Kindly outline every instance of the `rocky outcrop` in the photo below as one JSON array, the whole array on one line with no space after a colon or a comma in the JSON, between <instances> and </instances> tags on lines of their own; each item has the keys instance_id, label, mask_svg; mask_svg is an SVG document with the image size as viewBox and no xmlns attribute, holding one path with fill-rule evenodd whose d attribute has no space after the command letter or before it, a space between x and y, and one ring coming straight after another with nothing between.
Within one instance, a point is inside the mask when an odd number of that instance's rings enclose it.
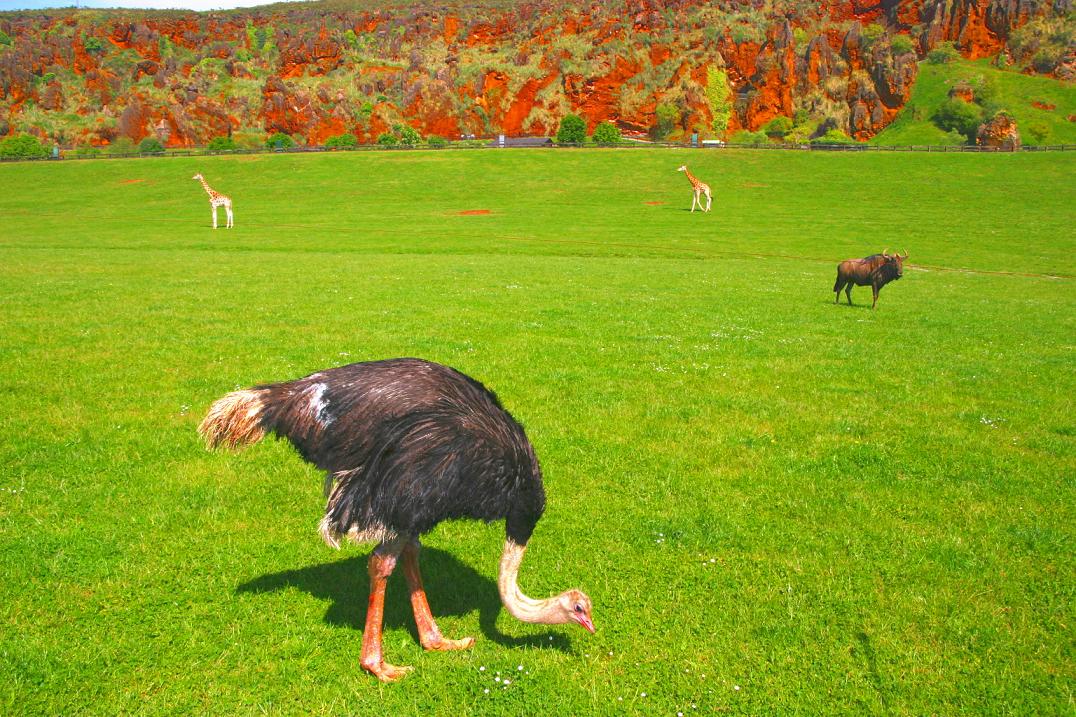
<instances>
[{"instance_id":1,"label":"rocky outcrop","mask_svg":"<svg viewBox=\"0 0 1076 717\"><path fill-rule=\"evenodd\" d=\"M990 121L981 125L977 131L976 144L982 147L1008 151L1013 151L1021 147L1021 140L1017 125L1012 116L1004 112L1000 112Z\"/></svg>"},{"instance_id":2,"label":"rocky outcrop","mask_svg":"<svg viewBox=\"0 0 1076 717\"><path fill-rule=\"evenodd\" d=\"M27 106L84 119L63 132L68 141L103 143L124 135L136 140L153 134L172 146L203 143L220 134L263 135L281 130L313 144L346 131L367 142L398 124L407 123L427 135L549 134L568 111L583 115L591 129L601 121L614 121L626 132L643 134L658 124L658 109L676 114L672 137L713 133L714 103L727 94L733 109L726 130L757 129L774 118L803 112L863 140L883 129L908 100L921 54L943 41L954 41L970 58L998 53L1015 29L1046 15L1065 13L1069 0L835 0L814 4L714 3L703 0L617 0L578 5L576 0L532 0L524 4L442 6L419 0L414 4L363 10L318 2L275 5L226 13L61 10L0 14L0 27L14 42L0 48L0 120L7 131L46 132L28 120ZM914 51L893 51L893 32L913 37ZM1075 62L1061 62L1055 73L1071 73ZM725 88L709 86L714 76L722 76Z\"/></svg>"}]
</instances>

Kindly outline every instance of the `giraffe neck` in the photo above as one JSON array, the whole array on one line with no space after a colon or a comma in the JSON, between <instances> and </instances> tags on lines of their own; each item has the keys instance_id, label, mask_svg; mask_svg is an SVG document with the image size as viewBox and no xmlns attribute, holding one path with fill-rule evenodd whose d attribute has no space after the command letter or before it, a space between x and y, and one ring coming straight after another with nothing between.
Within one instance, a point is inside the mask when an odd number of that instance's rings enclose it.
<instances>
[{"instance_id":1,"label":"giraffe neck","mask_svg":"<svg viewBox=\"0 0 1076 717\"><path fill-rule=\"evenodd\" d=\"M693 186L697 186L700 182L695 176L690 173L690 171L685 168L685 174Z\"/></svg>"},{"instance_id":2,"label":"giraffe neck","mask_svg":"<svg viewBox=\"0 0 1076 717\"><path fill-rule=\"evenodd\" d=\"M214 196L215 192L212 190L204 179L205 178L200 178L199 180L201 184L209 196L212 197Z\"/></svg>"}]
</instances>

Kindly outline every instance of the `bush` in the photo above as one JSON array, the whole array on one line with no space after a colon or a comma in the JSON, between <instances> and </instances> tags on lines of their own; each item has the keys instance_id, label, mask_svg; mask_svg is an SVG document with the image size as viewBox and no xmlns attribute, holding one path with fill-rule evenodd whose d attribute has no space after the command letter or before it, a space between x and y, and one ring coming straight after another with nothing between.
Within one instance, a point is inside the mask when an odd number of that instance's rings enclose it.
<instances>
[{"instance_id":1,"label":"bush","mask_svg":"<svg viewBox=\"0 0 1076 717\"><path fill-rule=\"evenodd\" d=\"M165 150L160 141L154 137L146 137L138 144L138 152L145 154L163 154Z\"/></svg>"},{"instance_id":2,"label":"bush","mask_svg":"<svg viewBox=\"0 0 1076 717\"><path fill-rule=\"evenodd\" d=\"M891 51L893 55L902 55L915 51L915 45L913 41L909 36L899 34L893 36L890 41Z\"/></svg>"},{"instance_id":3,"label":"bush","mask_svg":"<svg viewBox=\"0 0 1076 717\"><path fill-rule=\"evenodd\" d=\"M596 143L602 145L614 145L619 143L622 137L619 129L613 123L605 121L600 123L596 126L591 138Z\"/></svg>"},{"instance_id":4,"label":"bush","mask_svg":"<svg viewBox=\"0 0 1076 717\"><path fill-rule=\"evenodd\" d=\"M86 52L94 52L98 53L103 52L104 48L103 42L98 37L83 35L83 44Z\"/></svg>"},{"instance_id":5,"label":"bush","mask_svg":"<svg viewBox=\"0 0 1076 717\"><path fill-rule=\"evenodd\" d=\"M435 135L431 135L427 137L427 141L428 145L432 148L445 148L448 144L448 140L439 136Z\"/></svg>"},{"instance_id":6,"label":"bush","mask_svg":"<svg viewBox=\"0 0 1076 717\"><path fill-rule=\"evenodd\" d=\"M326 139L324 143L324 147L329 148L353 148L357 146L358 142L354 134L346 133L340 135L332 136Z\"/></svg>"},{"instance_id":7,"label":"bush","mask_svg":"<svg viewBox=\"0 0 1076 717\"><path fill-rule=\"evenodd\" d=\"M378 144L384 147L394 147L398 145L399 141L395 134L388 132L384 132L377 139Z\"/></svg>"},{"instance_id":8,"label":"bush","mask_svg":"<svg viewBox=\"0 0 1076 717\"><path fill-rule=\"evenodd\" d=\"M1044 47L1033 55L1031 63L1033 68L1038 72L1044 74L1050 74L1061 63L1065 56L1066 48L1056 47Z\"/></svg>"},{"instance_id":9,"label":"bush","mask_svg":"<svg viewBox=\"0 0 1076 717\"><path fill-rule=\"evenodd\" d=\"M421 135L413 127L407 126L403 126L399 131L399 136L400 144L404 146L413 147L421 143L422 139Z\"/></svg>"},{"instance_id":10,"label":"bush","mask_svg":"<svg viewBox=\"0 0 1076 717\"><path fill-rule=\"evenodd\" d=\"M21 134L4 138L0 143L0 157L7 158L42 158L48 156L49 151L35 136Z\"/></svg>"},{"instance_id":11,"label":"bush","mask_svg":"<svg viewBox=\"0 0 1076 717\"><path fill-rule=\"evenodd\" d=\"M834 128L829 130L822 135L810 140L811 145L828 145L851 144L859 144L852 138L839 129Z\"/></svg>"},{"instance_id":12,"label":"bush","mask_svg":"<svg viewBox=\"0 0 1076 717\"><path fill-rule=\"evenodd\" d=\"M948 41L939 44L927 54L926 59L929 64L946 64L955 61L961 57L959 52L952 42Z\"/></svg>"},{"instance_id":13,"label":"bush","mask_svg":"<svg viewBox=\"0 0 1076 717\"><path fill-rule=\"evenodd\" d=\"M573 114L569 114L562 119L556 135L556 139L557 143L566 144L583 144L586 140L586 122L580 117Z\"/></svg>"},{"instance_id":14,"label":"bush","mask_svg":"<svg viewBox=\"0 0 1076 717\"><path fill-rule=\"evenodd\" d=\"M276 132L267 139L265 145L268 148L272 149L276 148L285 149L295 146L295 142L292 137L282 132Z\"/></svg>"},{"instance_id":15,"label":"bush","mask_svg":"<svg viewBox=\"0 0 1076 717\"><path fill-rule=\"evenodd\" d=\"M137 148L132 139L124 135L121 135L111 142L107 151L109 155L122 155L133 154L137 152Z\"/></svg>"},{"instance_id":16,"label":"bush","mask_svg":"<svg viewBox=\"0 0 1076 717\"><path fill-rule=\"evenodd\" d=\"M237 149L236 143L231 137L223 136L218 136L210 140L206 147L207 150L214 151L231 151Z\"/></svg>"},{"instance_id":17,"label":"bush","mask_svg":"<svg viewBox=\"0 0 1076 717\"><path fill-rule=\"evenodd\" d=\"M734 144L765 144L770 141L766 133L762 131L739 130L732 135L730 142Z\"/></svg>"},{"instance_id":18,"label":"bush","mask_svg":"<svg viewBox=\"0 0 1076 717\"><path fill-rule=\"evenodd\" d=\"M771 138L779 140L783 139L793 128L793 123L790 118L783 116L778 116L771 120L762 127L762 132Z\"/></svg>"},{"instance_id":19,"label":"bush","mask_svg":"<svg viewBox=\"0 0 1076 717\"><path fill-rule=\"evenodd\" d=\"M934 113L933 121L941 130L958 132L970 140L974 140L979 125L982 119L982 108L955 98L951 98L942 103Z\"/></svg>"},{"instance_id":20,"label":"bush","mask_svg":"<svg viewBox=\"0 0 1076 717\"><path fill-rule=\"evenodd\" d=\"M0 30L0 45L12 45L12 38L8 35L2 30Z\"/></svg>"},{"instance_id":21,"label":"bush","mask_svg":"<svg viewBox=\"0 0 1076 717\"><path fill-rule=\"evenodd\" d=\"M652 140L657 141L662 141L667 139L677 127L681 117L681 112L677 105L670 103L659 103L655 109L655 124L650 129L649 134ZM716 127L713 130L718 131Z\"/></svg>"}]
</instances>

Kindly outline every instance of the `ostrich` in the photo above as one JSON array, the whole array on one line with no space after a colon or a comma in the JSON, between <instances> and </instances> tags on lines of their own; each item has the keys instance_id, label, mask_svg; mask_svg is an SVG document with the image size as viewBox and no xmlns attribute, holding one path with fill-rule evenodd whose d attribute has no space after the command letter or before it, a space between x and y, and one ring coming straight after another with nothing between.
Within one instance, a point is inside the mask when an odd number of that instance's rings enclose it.
<instances>
[{"instance_id":1,"label":"ostrich","mask_svg":"<svg viewBox=\"0 0 1076 717\"><path fill-rule=\"evenodd\" d=\"M401 556L421 645L427 650L455 650L471 648L474 638L448 639L441 635L427 602L419 570L419 537L446 519L506 520L506 541L499 567L498 590L508 613L525 622L549 624L577 623L593 634L590 598L574 589L544 600L528 598L518 587L517 576L528 541L544 510L545 498L539 463L521 425L505 410L494 393L475 380L447 366L411 357L351 364L318 372L293 381L262 385L229 393L214 403L198 429L210 449L223 444L233 448L255 443L269 432L288 439L304 459L325 471L326 512L319 529L326 544L338 549L340 536L377 545L369 557L370 593L361 651L361 666L384 682L399 680L410 668L385 663L382 650L382 619L387 580Z\"/></svg>"}]
</instances>

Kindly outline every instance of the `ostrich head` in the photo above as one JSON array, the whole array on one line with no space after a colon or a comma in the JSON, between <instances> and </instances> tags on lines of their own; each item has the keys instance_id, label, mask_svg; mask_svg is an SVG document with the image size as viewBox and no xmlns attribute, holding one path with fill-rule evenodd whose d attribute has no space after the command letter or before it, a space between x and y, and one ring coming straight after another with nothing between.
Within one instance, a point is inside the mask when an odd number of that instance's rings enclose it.
<instances>
[{"instance_id":1,"label":"ostrich head","mask_svg":"<svg viewBox=\"0 0 1076 717\"><path fill-rule=\"evenodd\" d=\"M685 172L688 170L687 169L686 165L681 165L677 170L677 171L681 172Z\"/></svg>"},{"instance_id":2,"label":"ostrich head","mask_svg":"<svg viewBox=\"0 0 1076 717\"><path fill-rule=\"evenodd\" d=\"M573 589L560 594L552 600L556 609L550 611L550 617L555 618L555 621L551 620L549 624L561 624L576 622L588 631L594 634L595 630L591 617L591 600L586 594L579 590Z\"/></svg>"}]
</instances>

